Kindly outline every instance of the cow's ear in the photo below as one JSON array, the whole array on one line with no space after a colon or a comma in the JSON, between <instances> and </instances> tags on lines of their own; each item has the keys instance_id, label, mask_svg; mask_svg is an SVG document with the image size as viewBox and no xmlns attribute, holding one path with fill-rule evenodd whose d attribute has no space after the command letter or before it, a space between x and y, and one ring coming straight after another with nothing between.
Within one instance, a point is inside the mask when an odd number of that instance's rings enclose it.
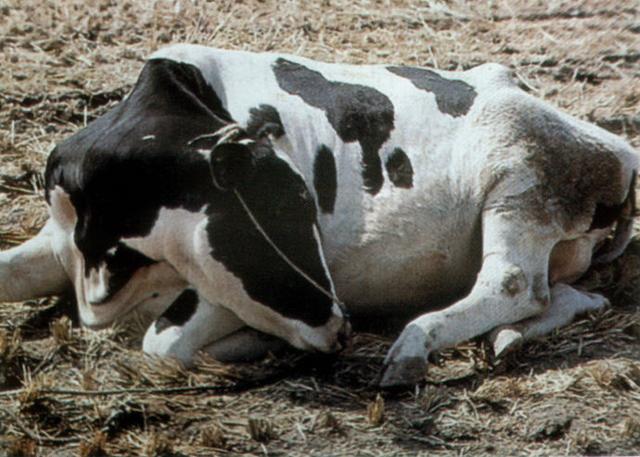
<instances>
[{"instance_id":1,"label":"cow's ear","mask_svg":"<svg viewBox=\"0 0 640 457\"><path fill-rule=\"evenodd\" d=\"M250 179L255 167L254 159L251 150L247 145L239 143L224 143L218 145L211 151L210 160L210 167L213 182L217 188L224 191L234 189L240 184Z\"/></svg>"}]
</instances>

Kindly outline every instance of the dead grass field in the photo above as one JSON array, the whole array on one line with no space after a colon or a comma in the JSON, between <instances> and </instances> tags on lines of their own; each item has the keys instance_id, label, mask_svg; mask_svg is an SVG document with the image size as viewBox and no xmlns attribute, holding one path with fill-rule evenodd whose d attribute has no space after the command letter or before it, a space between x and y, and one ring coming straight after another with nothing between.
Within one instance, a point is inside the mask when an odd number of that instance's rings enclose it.
<instances>
[{"instance_id":1,"label":"dead grass field","mask_svg":"<svg viewBox=\"0 0 640 457\"><path fill-rule=\"evenodd\" d=\"M0 454L10 456L195 455L361 455L591 455L640 453L640 241L637 237L625 255L612 265L589 272L583 286L605 292L613 303L612 309L582 318L572 325L501 360L494 360L481 339L443 353L432 367L427 384L414 392L379 392L372 384L391 340L381 336L358 334L353 349L334 359L295 353L254 364L226 366L205 360L190 372L169 363L145 360L140 352L140 325L90 332L72 325L64 315L72 304L67 298L0 305ZM236 49L283 51L336 62L393 62L459 70L492 60L514 67L540 98L622 135L640 148L640 4L636 1L457 1L321 0L162 1L0 0L0 246L5 248L29 238L43 225L42 173L48 150L57 142L112 107L131 87L148 53L165 44L184 41Z\"/></svg>"}]
</instances>

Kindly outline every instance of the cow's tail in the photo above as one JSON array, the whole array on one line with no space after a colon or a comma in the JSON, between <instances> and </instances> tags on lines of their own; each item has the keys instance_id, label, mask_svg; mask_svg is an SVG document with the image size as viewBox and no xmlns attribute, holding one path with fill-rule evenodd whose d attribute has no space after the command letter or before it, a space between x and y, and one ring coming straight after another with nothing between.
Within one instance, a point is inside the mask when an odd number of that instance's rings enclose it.
<instances>
[{"instance_id":1,"label":"cow's tail","mask_svg":"<svg viewBox=\"0 0 640 457\"><path fill-rule=\"evenodd\" d=\"M630 183L630 187L625 200L620 206L620 210L616 220L616 225L613 237L606 240L593 255L593 264L603 264L608 263L620 256L630 242L633 232L633 226L634 218L637 214L635 188L637 175L637 171L634 172Z\"/></svg>"},{"instance_id":2,"label":"cow's tail","mask_svg":"<svg viewBox=\"0 0 640 457\"><path fill-rule=\"evenodd\" d=\"M57 294L63 292L70 286L70 282L64 269L54 254L52 244L52 224L50 220L35 237L16 247L0 252L0 302L13 302Z\"/></svg>"}]
</instances>

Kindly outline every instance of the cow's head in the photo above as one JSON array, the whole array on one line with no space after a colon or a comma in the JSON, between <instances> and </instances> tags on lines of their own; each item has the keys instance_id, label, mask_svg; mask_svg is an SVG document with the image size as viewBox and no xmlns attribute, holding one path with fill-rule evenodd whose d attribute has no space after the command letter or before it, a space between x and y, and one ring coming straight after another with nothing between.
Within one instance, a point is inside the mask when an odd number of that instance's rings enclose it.
<instances>
[{"instance_id":1,"label":"cow's head","mask_svg":"<svg viewBox=\"0 0 640 457\"><path fill-rule=\"evenodd\" d=\"M212 257L240 280L249 299L265 306L279 317L291 331L284 333L275 332L295 346L304 349L317 349L328 352L343 347L350 330L344 310L336 301L330 274L324 259L315 203L304 179L293 163L266 139L245 139L234 142L218 144L210 152L210 165L212 180L219 193L206 210L209 218L206 229ZM269 331L267 322L261 330Z\"/></svg>"},{"instance_id":2,"label":"cow's head","mask_svg":"<svg viewBox=\"0 0 640 457\"><path fill-rule=\"evenodd\" d=\"M98 328L109 324L140 304L155 303L161 311L186 284L192 283L210 300L226 303L245 320L262 330L284 338L298 348L331 351L342 348L350 330L342 307L336 302L332 282L323 255L315 205L303 177L285 155L276 151L269 141L251 139L241 132L236 140L210 144L206 141L164 140L159 130L155 135L155 145L145 144L146 152L140 155L141 146L117 142L120 148L127 146L129 154L92 149L78 155L77 149L83 147L85 140L64 142L52 155L47 169L48 195L52 217L57 233L53 247L76 290L81 320L85 325ZM208 245L178 260L164 256L165 251L177 251L163 244L175 241L171 232L192 233L203 228ZM231 291L219 286L218 271L230 272L241 285ZM190 273L205 265L209 281L205 284L194 284ZM264 312L259 318L241 313L257 304ZM183 219L163 218L163 211L182 211ZM166 147L177 149L177 154L166 154ZM202 263L202 256L210 257Z\"/></svg>"}]
</instances>

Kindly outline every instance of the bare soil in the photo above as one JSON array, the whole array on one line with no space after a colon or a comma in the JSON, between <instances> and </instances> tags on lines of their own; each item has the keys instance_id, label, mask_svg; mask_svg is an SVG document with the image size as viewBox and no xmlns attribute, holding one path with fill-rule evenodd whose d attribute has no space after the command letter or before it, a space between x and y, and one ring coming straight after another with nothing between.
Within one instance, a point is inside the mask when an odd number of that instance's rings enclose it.
<instances>
[{"instance_id":1,"label":"bare soil","mask_svg":"<svg viewBox=\"0 0 640 457\"><path fill-rule=\"evenodd\" d=\"M624 256L611 265L592 270L582 281L584 288L605 292L614 305L608 310L580 318L577 322L498 361L481 338L444 352L433 363L426 384L413 391L381 392L373 385L391 337L358 333L353 348L337 357L321 357L292 352L254 364L224 365L205 359L189 372L171 363L145 359L140 350L141 322L95 332L84 330L71 321L73 302L67 297L0 305L0 456L107 455L189 456L228 455L599 455L640 453L640 239L636 238ZM46 211L42 196L42 172L50 147L112 107L131 88L147 54L161 46L178 41L235 49L284 51L333 62L378 62L427 65L443 69L465 69L490 60L512 66L536 95L581 118L595 122L640 146L640 4L636 1L551 1L497 0L489 2L352 0L282 0L118 2L114 0L0 0L0 247L7 248L31 237L45 223Z\"/></svg>"}]
</instances>

